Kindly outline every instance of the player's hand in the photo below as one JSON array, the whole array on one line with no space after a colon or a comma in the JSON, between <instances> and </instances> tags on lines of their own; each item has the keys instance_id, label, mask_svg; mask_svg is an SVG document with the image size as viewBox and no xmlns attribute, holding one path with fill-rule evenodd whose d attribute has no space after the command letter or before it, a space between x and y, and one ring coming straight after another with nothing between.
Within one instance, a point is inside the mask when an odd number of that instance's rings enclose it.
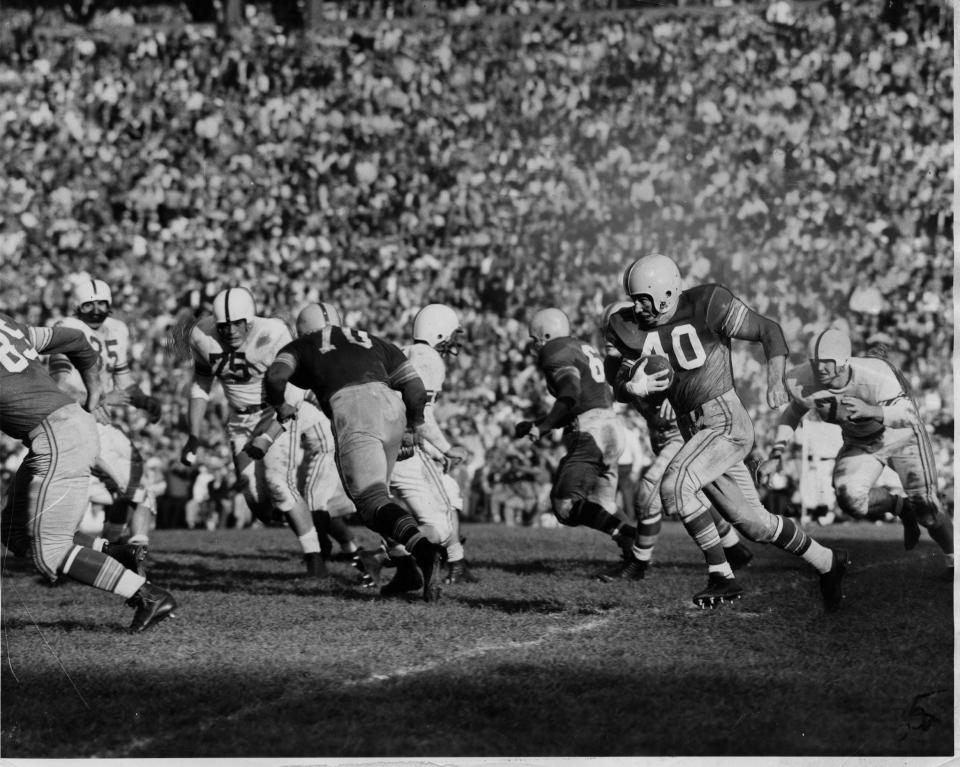
<instances>
[{"instance_id":1,"label":"player's hand","mask_svg":"<svg viewBox=\"0 0 960 767\"><path fill-rule=\"evenodd\" d=\"M789 402L789 396L783 381L778 378L768 382L767 392L766 395L768 406L773 409L778 409Z\"/></svg>"},{"instance_id":2,"label":"player's hand","mask_svg":"<svg viewBox=\"0 0 960 767\"><path fill-rule=\"evenodd\" d=\"M102 425L110 425L112 421L109 408L101 404L92 411L92 412L97 422Z\"/></svg>"},{"instance_id":3,"label":"player's hand","mask_svg":"<svg viewBox=\"0 0 960 767\"><path fill-rule=\"evenodd\" d=\"M416 438L412 430L406 430L403 435L397 458L397 460L405 460L410 458L414 455L416 444Z\"/></svg>"},{"instance_id":4,"label":"player's hand","mask_svg":"<svg viewBox=\"0 0 960 767\"><path fill-rule=\"evenodd\" d=\"M276 408L276 420L282 424L296 416L297 412L297 407L286 402Z\"/></svg>"},{"instance_id":5,"label":"player's hand","mask_svg":"<svg viewBox=\"0 0 960 767\"><path fill-rule=\"evenodd\" d=\"M160 400L152 396L147 396L144 401L143 410L147 413L149 423L156 423L161 419L163 411Z\"/></svg>"},{"instance_id":6,"label":"player's hand","mask_svg":"<svg viewBox=\"0 0 960 767\"><path fill-rule=\"evenodd\" d=\"M669 388L670 370L661 370L651 375L646 374L646 367L649 360L645 360L634 368L630 379L626 384L624 388L630 395L641 398L645 398L652 394L665 391Z\"/></svg>"},{"instance_id":7,"label":"player's hand","mask_svg":"<svg viewBox=\"0 0 960 767\"><path fill-rule=\"evenodd\" d=\"M180 459L182 464L186 466L192 466L195 464L197 457L197 452L199 445L199 440L195 435L190 435L182 450Z\"/></svg>"},{"instance_id":8,"label":"player's hand","mask_svg":"<svg viewBox=\"0 0 960 767\"><path fill-rule=\"evenodd\" d=\"M469 460L471 454L464 446L455 444L444 454L444 471L448 472L455 467Z\"/></svg>"},{"instance_id":9,"label":"player's hand","mask_svg":"<svg viewBox=\"0 0 960 767\"><path fill-rule=\"evenodd\" d=\"M669 400L665 399L660 406L658 413L661 418L667 421L671 421L675 419L676 415L675 411Z\"/></svg>"},{"instance_id":10,"label":"player's hand","mask_svg":"<svg viewBox=\"0 0 960 767\"><path fill-rule=\"evenodd\" d=\"M883 416L882 406L870 404L859 398L850 395L841 397L840 402L847 408L848 416L851 420L873 418L882 420Z\"/></svg>"},{"instance_id":11,"label":"player's hand","mask_svg":"<svg viewBox=\"0 0 960 767\"><path fill-rule=\"evenodd\" d=\"M773 476L781 470L783 460L779 457L773 457L765 460L760 463L757 468L757 480L760 485L764 487L768 487Z\"/></svg>"}]
</instances>

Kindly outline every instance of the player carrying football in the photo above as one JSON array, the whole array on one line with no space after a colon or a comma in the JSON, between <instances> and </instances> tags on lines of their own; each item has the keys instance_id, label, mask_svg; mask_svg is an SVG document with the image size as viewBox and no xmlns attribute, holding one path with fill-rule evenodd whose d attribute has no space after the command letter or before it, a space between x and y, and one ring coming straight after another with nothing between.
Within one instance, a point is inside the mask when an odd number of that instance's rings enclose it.
<instances>
[{"instance_id":1,"label":"player carrying football","mask_svg":"<svg viewBox=\"0 0 960 767\"><path fill-rule=\"evenodd\" d=\"M628 401L646 421L651 448L655 459L642 475L633 503L637 532L633 547L617 568L600 576L601 581L636 580L644 578L652 558L661 527L663 505L660 496L660 485L665 469L684 445L671 404L665 398L653 397L639 399L631 397ZM744 545L731 525L712 505L708 505L709 512L716 526L727 560L734 571L746 566L753 558L752 552ZM601 319L601 334L605 336L610 317L617 311L632 308L632 302L620 301L606 307ZM608 351L605 361L605 367L610 375L609 382L613 385L620 358Z\"/></svg>"},{"instance_id":2,"label":"player carrying football","mask_svg":"<svg viewBox=\"0 0 960 767\"><path fill-rule=\"evenodd\" d=\"M808 362L788 371L785 381L791 401L780 417L771 456L758 467L758 475L763 482L780 469L782 454L805 413L815 409L823 421L841 426L843 444L837 456L833 473L833 482L839 507L852 517L879 519L887 512L900 516L903 523L905 549L913 549L919 541L921 524L945 554L948 574L952 578L954 545L952 520L943 510L937 492L937 472L929 437L903 375L888 360L873 356L853 357L851 339L839 329L829 328L811 338ZM907 497L902 499L874 486L886 465L898 475Z\"/></svg>"},{"instance_id":3,"label":"player carrying football","mask_svg":"<svg viewBox=\"0 0 960 767\"><path fill-rule=\"evenodd\" d=\"M762 343L767 360L767 403L775 409L788 400L783 380L787 347L779 324L754 312L722 285L710 284L683 290L679 269L670 258L656 253L634 261L624 272L623 287L633 306L611 314L606 335L608 353L621 362L614 377L617 397L647 397L666 390L685 443L666 467L659 489L665 512L677 514L704 554L708 568L708 585L692 598L697 605L711 605L742 596L742 591L725 556L717 530L700 492L749 540L772 544L809 562L820 574L821 593L827 610L839 607L842 599L842 580L847 564L847 552L828 549L809 537L793 520L769 513L761 503L750 473L743 461L755 442L752 422L734 387L730 351L732 338ZM661 375L649 375L634 361L652 354L668 357L675 375L669 389Z\"/></svg>"}]
</instances>

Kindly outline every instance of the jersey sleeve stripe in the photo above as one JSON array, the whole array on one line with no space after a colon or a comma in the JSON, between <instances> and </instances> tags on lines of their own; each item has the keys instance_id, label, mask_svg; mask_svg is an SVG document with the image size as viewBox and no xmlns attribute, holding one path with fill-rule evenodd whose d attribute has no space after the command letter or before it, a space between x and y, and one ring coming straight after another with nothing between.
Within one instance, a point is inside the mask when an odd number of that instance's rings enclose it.
<instances>
[{"instance_id":1,"label":"jersey sleeve stripe","mask_svg":"<svg viewBox=\"0 0 960 767\"><path fill-rule=\"evenodd\" d=\"M731 301L725 316L721 324L721 328L726 336L734 336L741 328L747 316L747 308L738 298Z\"/></svg>"},{"instance_id":2,"label":"jersey sleeve stripe","mask_svg":"<svg viewBox=\"0 0 960 767\"><path fill-rule=\"evenodd\" d=\"M30 326L26 328L27 332L27 336L30 342L38 351L42 352L51 341L53 336L53 331L51 328Z\"/></svg>"}]
</instances>

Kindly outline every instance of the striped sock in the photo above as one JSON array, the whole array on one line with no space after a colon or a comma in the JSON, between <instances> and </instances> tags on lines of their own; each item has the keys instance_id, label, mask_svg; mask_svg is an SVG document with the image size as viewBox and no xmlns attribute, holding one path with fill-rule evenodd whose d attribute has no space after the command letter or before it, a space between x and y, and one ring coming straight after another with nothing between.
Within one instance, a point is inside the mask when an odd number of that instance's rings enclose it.
<instances>
[{"instance_id":1,"label":"striped sock","mask_svg":"<svg viewBox=\"0 0 960 767\"><path fill-rule=\"evenodd\" d=\"M84 547L73 546L69 553L61 570L62 573L80 582L108 592L115 593L127 598L132 597L141 586L145 583L146 579L132 571L127 570L117 561L101 552Z\"/></svg>"}]
</instances>

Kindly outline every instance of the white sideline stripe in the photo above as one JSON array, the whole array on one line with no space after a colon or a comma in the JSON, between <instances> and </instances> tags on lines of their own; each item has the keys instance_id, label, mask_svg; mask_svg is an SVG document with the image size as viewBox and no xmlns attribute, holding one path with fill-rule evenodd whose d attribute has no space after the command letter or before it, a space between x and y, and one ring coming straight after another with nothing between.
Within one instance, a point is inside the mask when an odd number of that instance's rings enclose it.
<instances>
[{"instance_id":1,"label":"white sideline stripe","mask_svg":"<svg viewBox=\"0 0 960 767\"><path fill-rule=\"evenodd\" d=\"M345 682L344 687L351 687L388 681L431 671L438 667L455 661L483 656L488 653L532 648L540 645L548 639L558 634L574 634L601 628L611 621L613 615L568 627L558 627L550 628L538 638L525 641L515 641L481 644L429 663L399 668L385 674L373 674L363 679Z\"/></svg>"},{"instance_id":2,"label":"white sideline stripe","mask_svg":"<svg viewBox=\"0 0 960 767\"><path fill-rule=\"evenodd\" d=\"M458 660L482 656L487 653L536 647L555 635L574 634L601 628L610 622L616 614L615 610L599 618L592 619L583 623L567 627L553 627L548 629L538 638L525 641L517 641L483 644L425 664L399 668L384 674L373 674L363 679L344 682L342 686L347 688L379 683L428 672L438 667ZM260 708L273 706L299 694L298 690L272 700L267 704L260 703L243 707L227 716L221 716L196 723L190 729L192 736L199 736L211 729L246 716ZM113 759L129 755L133 750L147 750L158 737L153 736L133 740L113 750L94 755L90 758Z\"/></svg>"}]
</instances>

